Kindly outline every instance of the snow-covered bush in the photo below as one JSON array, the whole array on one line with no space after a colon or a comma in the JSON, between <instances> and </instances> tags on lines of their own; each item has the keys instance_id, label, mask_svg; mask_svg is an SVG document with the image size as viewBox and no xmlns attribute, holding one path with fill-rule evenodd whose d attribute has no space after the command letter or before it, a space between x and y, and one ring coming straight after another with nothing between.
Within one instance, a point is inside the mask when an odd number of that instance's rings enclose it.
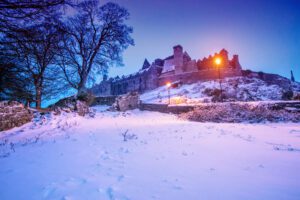
<instances>
[{"instance_id":1,"label":"snow-covered bush","mask_svg":"<svg viewBox=\"0 0 300 200\"><path fill-rule=\"evenodd\" d=\"M282 94L282 99L285 100L292 100L293 98L293 91L291 90L287 90L289 91L283 91Z\"/></svg>"},{"instance_id":2,"label":"snow-covered bush","mask_svg":"<svg viewBox=\"0 0 300 200\"><path fill-rule=\"evenodd\" d=\"M123 138L124 143L125 142L129 140L137 139L137 136L134 134L129 134L128 131L130 130L126 130L125 132L121 134Z\"/></svg>"},{"instance_id":3,"label":"snow-covered bush","mask_svg":"<svg viewBox=\"0 0 300 200\"><path fill-rule=\"evenodd\" d=\"M229 122L233 123L238 122L247 122L251 123L264 122L278 122L285 121L296 122L300 122L300 112L295 111L287 110L282 107L279 107L273 104L261 103L220 103L216 104L204 104L197 106L194 111L193 111L179 115L182 118L194 121L209 122Z\"/></svg>"},{"instance_id":4,"label":"snow-covered bush","mask_svg":"<svg viewBox=\"0 0 300 200\"><path fill-rule=\"evenodd\" d=\"M293 100L300 100L300 93L294 93Z\"/></svg>"}]
</instances>

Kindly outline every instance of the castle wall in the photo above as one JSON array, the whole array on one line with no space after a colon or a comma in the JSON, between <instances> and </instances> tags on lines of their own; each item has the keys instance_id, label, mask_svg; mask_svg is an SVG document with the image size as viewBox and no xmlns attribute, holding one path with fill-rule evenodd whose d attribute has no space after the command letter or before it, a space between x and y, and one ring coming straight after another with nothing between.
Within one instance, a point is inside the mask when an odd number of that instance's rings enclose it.
<instances>
[{"instance_id":1,"label":"castle wall","mask_svg":"<svg viewBox=\"0 0 300 200\"><path fill-rule=\"evenodd\" d=\"M91 91L97 96L102 96L119 95L134 91L142 93L148 90L152 90L169 82L175 82L179 81L184 84L188 84L200 81L214 80L219 78L219 74L214 62L217 57L222 59L222 63L219 65L221 74L221 78L241 76L241 65L240 67L238 56L235 54L231 60L228 59L228 52L224 49L212 56L196 61L191 59L187 52L183 52L182 46L178 45L173 48L173 55L168 57L164 60L158 59L151 65L145 60L143 67L139 72L120 78L110 79L102 82L98 85L92 88Z\"/></svg>"},{"instance_id":2,"label":"castle wall","mask_svg":"<svg viewBox=\"0 0 300 200\"><path fill-rule=\"evenodd\" d=\"M184 84L190 84L199 81L205 81L219 79L218 70L212 69L209 70L204 70L184 73L175 75L167 76L163 76L159 77L158 85L161 86L165 85L168 82L172 82L179 81ZM241 70L224 69L220 71L221 78L233 77L237 76L241 76Z\"/></svg>"},{"instance_id":3,"label":"castle wall","mask_svg":"<svg viewBox=\"0 0 300 200\"><path fill-rule=\"evenodd\" d=\"M110 82L111 91L109 95L105 95L107 96L112 95L119 95L134 91L139 92L143 92L145 91L154 89L158 87L158 77L160 73L160 68L154 65L155 66L152 66L148 69L135 74L136 75L132 75L118 79L115 79L111 81ZM103 87L102 83L100 83L99 86L96 86L97 89ZM102 96L106 96L102 94L100 94L102 93L98 93L95 95Z\"/></svg>"},{"instance_id":4,"label":"castle wall","mask_svg":"<svg viewBox=\"0 0 300 200\"><path fill-rule=\"evenodd\" d=\"M110 96L112 92L111 89L111 83L108 81L102 81L101 84L97 85L97 87L94 87L90 89L90 93L91 91L94 95L99 96L99 95L104 96Z\"/></svg>"}]
</instances>

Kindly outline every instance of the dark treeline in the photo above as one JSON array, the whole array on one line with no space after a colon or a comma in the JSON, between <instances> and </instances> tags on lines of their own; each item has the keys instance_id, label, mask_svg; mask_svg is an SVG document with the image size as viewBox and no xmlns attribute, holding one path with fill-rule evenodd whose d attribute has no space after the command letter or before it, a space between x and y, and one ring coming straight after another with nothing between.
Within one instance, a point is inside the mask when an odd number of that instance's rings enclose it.
<instances>
[{"instance_id":1,"label":"dark treeline","mask_svg":"<svg viewBox=\"0 0 300 200\"><path fill-rule=\"evenodd\" d=\"M57 97L72 88L76 89L78 94L85 93L87 84L95 79L96 75L106 74L109 67L115 64L121 64L122 60L121 53L130 45L134 44L132 37L131 39L132 28L126 24L129 14L127 10L114 3L107 3L101 6L98 0L92 0L76 2L71 0L33 0L29 1L11 0L0 0L0 96L0 100L15 100L20 101L26 104L35 103L36 108L40 108L43 100Z\"/></svg>"}]
</instances>

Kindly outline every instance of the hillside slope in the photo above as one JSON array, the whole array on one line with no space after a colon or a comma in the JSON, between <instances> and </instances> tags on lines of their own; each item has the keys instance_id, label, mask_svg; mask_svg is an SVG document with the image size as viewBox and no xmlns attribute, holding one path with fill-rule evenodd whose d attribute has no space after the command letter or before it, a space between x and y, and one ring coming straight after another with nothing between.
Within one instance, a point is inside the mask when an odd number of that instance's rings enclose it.
<instances>
[{"instance_id":1,"label":"hillside slope","mask_svg":"<svg viewBox=\"0 0 300 200\"><path fill-rule=\"evenodd\" d=\"M222 87L223 93L228 101L259 101L278 100L282 100L282 96L284 92L288 91L287 86L287 84L281 84L288 81L284 78L278 79L278 83L269 83L258 78L238 77L234 78L227 78L222 81ZM215 92L217 92L220 88L219 81L215 80L216 81L212 81L198 82L193 84L187 85L183 85L176 88L171 88L170 90L171 104L194 104L206 102L211 102ZM166 86L163 86L153 90L145 93L141 95L140 100L145 103L168 103L168 90ZM296 82L290 84L289 87L296 93L300 91L300 84Z\"/></svg>"}]
</instances>

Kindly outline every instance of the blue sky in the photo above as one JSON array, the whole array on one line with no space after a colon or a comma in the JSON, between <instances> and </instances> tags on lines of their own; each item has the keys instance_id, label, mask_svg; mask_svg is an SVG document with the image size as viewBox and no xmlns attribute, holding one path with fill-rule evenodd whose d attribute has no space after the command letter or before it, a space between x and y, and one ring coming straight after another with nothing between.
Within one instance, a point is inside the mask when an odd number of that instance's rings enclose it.
<instances>
[{"instance_id":1,"label":"blue sky","mask_svg":"<svg viewBox=\"0 0 300 200\"><path fill-rule=\"evenodd\" d=\"M230 54L239 54L241 65L246 69L276 73L290 77L290 70L293 70L296 79L300 80L300 0L212 0L208 1L200 0L113 0L129 10L131 17L128 23L134 28L133 38L135 39L135 46L129 48L123 53L124 67L112 68L108 76L113 76L132 73L138 70L142 65L144 59L146 58L151 62L156 58L163 58L172 54L172 47L177 44L181 44L192 58L202 58L222 49L226 48Z\"/></svg>"}]
</instances>

